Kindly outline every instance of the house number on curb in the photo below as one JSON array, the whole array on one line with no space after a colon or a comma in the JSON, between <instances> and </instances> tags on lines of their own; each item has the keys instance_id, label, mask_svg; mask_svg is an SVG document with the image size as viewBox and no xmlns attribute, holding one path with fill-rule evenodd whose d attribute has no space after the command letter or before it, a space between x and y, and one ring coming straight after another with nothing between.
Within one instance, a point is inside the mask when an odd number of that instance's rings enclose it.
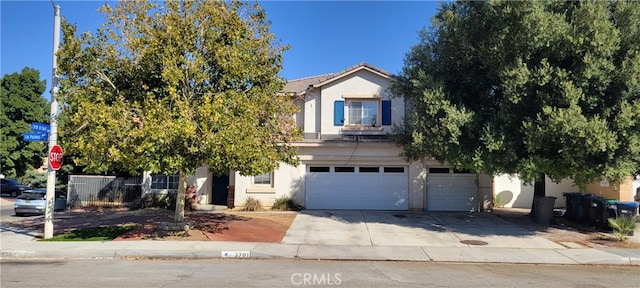
<instances>
[{"instance_id":1,"label":"house number on curb","mask_svg":"<svg viewBox=\"0 0 640 288\"><path fill-rule=\"evenodd\" d=\"M221 257L226 258L249 258L250 256L250 251L222 251L221 253Z\"/></svg>"}]
</instances>

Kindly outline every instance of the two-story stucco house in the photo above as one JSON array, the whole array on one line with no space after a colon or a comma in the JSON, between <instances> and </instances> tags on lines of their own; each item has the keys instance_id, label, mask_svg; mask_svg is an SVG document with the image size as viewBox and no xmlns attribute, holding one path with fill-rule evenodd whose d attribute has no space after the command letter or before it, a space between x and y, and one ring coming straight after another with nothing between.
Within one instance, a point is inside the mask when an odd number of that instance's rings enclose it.
<instances>
[{"instance_id":1,"label":"two-story stucco house","mask_svg":"<svg viewBox=\"0 0 640 288\"><path fill-rule=\"evenodd\" d=\"M482 211L491 200L491 179L454 170L432 160L408 163L401 155L401 149L386 136L393 131L393 124L401 124L405 115L405 104L403 98L393 98L387 90L392 74L369 64L362 63L339 72L288 81L282 92L296 96L300 110L295 116L297 126L303 133L305 139L292 145L297 145L301 164L297 167L281 164L279 169L251 177L232 172L228 176L214 177L203 168L196 172L195 181L199 188L199 203L226 205L229 194L236 206L241 206L248 197L258 199L265 205L271 205L275 199L286 195L307 209L421 210L444 211ZM160 177L148 183L166 183L171 182Z\"/></svg>"}]
</instances>

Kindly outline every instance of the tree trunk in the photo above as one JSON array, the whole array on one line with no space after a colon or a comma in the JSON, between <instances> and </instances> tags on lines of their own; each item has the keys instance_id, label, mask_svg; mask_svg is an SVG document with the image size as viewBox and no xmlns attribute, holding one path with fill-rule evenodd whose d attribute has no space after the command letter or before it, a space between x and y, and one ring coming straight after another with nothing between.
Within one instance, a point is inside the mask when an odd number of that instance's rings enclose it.
<instances>
[{"instance_id":1,"label":"tree trunk","mask_svg":"<svg viewBox=\"0 0 640 288\"><path fill-rule=\"evenodd\" d=\"M183 171L180 171L179 176L179 181L178 192L176 197L175 218L174 217L175 222L179 223L184 221L185 201L186 190L187 186L186 175Z\"/></svg>"},{"instance_id":2,"label":"tree trunk","mask_svg":"<svg viewBox=\"0 0 640 288\"><path fill-rule=\"evenodd\" d=\"M535 199L539 197L545 197L546 195L546 174L544 173L540 173L538 178L534 184L534 197L532 202L530 216L535 219L535 203L536 203Z\"/></svg>"}]
</instances>

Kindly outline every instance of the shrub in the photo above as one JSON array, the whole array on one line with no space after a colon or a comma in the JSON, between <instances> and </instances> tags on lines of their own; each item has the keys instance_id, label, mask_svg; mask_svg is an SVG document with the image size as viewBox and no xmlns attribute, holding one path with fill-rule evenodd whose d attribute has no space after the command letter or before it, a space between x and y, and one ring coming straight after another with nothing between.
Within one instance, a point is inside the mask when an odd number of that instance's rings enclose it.
<instances>
[{"instance_id":1,"label":"shrub","mask_svg":"<svg viewBox=\"0 0 640 288\"><path fill-rule=\"evenodd\" d=\"M166 193L160 194L148 193L139 198L134 200L129 203L129 209L134 210L148 208L161 208L171 210L175 210L176 205L177 193ZM197 202L197 190L196 186L192 185L187 190L185 196L185 211L191 211L196 210Z\"/></svg>"},{"instance_id":2,"label":"shrub","mask_svg":"<svg viewBox=\"0 0 640 288\"><path fill-rule=\"evenodd\" d=\"M495 194L493 201L494 208L495 207L502 208L505 204L502 199L502 198L500 194Z\"/></svg>"},{"instance_id":3,"label":"shrub","mask_svg":"<svg viewBox=\"0 0 640 288\"><path fill-rule=\"evenodd\" d=\"M132 210L142 209L150 207L153 207L153 203L155 202L155 195L151 194L146 194L141 197L134 200L129 203L129 209Z\"/></svg>"},{"instance_id":4,"label":"shrub","mask_svg":"<svg viewBox=\"0 0 640 288\"><path fill-rule=\"evenodd\" d=\"M629 217L623 216L615 218L608 218L609 226L613 228L614 230L613 234L617 236L620 241L624 241L626 236L633 232L636 226L637 216Z\"/></svg>"},{"instance_id":5,"label":"shrub","mask_svg":"<svg viewBox=\"0 0 640 288\"><path fill-rule=\"evenodd\" d=\"M277 198L271 208L271 210L282 211L297 211L301 210L299 205L298 205L290 198L286 196L282 196L282 197Z\"/></svg>"},{"instance_id":6,"label":"shrub","mask_svg":"<svg viewBox=\"0 0 640 288\"><path fill-rule=\"evenodd\" d=\"M172 193L158 194L148 193L137 199L136 199L129 204L129 209L134 210L148 208L161 208L170 210L175 209L176 201L176 194Z\"/></svg>"},{"instance_id":7,"label":"shrub","mask_svg":"<svg viewBox=\"0 0 640 288\"><path fill-rule=\"evenodd\" d=\"M251 197L247 197L241 209L241 211L263 211L263 207L261 202L257 199Z\"/></svg>"},{"instance_id":8,"label":"shrub","mask_svg":"<svg viewBox=\"0 0 640 288\"><path fill-rule=\"evenodd\" d=\"M48 174L45 172L40 172L32 170L28 170L30 171L27 171L26 175L22 177L22 179L21 183L28 185L35 188L41 187L45 187L47 186Z\"/></svg>"},{"instance_id":9,"label":"shrub","mask_svg":"<svg viewBox=\"0 0 640 288\"><path fill-rule=\"evenodd\" d=\"M157 202L157 206L155 207L162 208L163 208L171 210L175 210L176 202L176 193L164 193L166 194L161 194Z\"/></svg>"}]
</instances>

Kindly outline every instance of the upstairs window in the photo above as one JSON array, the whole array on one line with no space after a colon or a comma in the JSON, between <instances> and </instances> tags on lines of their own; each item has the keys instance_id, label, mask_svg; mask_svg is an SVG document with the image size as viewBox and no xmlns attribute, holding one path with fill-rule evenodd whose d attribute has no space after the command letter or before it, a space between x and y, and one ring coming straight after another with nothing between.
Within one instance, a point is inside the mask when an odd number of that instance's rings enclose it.
<instances>
[{"instance_id":1,"label":"upstairs window","mask_svg":"<svg viewBox=\"0 0 640 288\"><path fill-rule=\"evenodd\" d=\"M370 98L371 100L353 98L352 100L347 99L346 103L342 100L334 101L334 126L342 126L346 125L357 126L369 126L378 127L382 125L392 125L391 114L392 109L390 100L381 100Z\"/></svg>"},{"instance_id":2,"label":"upstairs window","mask_svg":"<svg viewBox=\"0 0 640 288\"><path fill-rule=\"evenodd\" d=\"M374 126L379 125L378 116L378 101L348 101L348 119L347 124L352 125L359 125Z\"/></svg>"}]
</instances>

